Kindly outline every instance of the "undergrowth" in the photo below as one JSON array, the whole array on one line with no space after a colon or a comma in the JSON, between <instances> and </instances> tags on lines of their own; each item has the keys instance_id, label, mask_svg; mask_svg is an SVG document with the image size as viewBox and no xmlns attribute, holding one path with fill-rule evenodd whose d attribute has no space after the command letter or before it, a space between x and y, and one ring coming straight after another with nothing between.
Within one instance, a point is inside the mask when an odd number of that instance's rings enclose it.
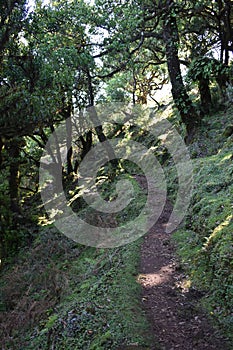
<instances>
[{"instance_id":1,"label":"undergrowth","mask_svg":"<svg viewBox=\"0 0 233 350\"><path fill-rule=\"evenodd\" d=\"M77 350L88 349L92 350L121 349L128 346L149 349L154 341L150 333L150 328L140 304L141 286L136 282L140 252L141 239L120 248L109 249L86 247L76 243L57 232L53 225L48 225L44 219L40 223L47 224L36 232L37 237L29 247L21 250L19 256L14 264L5 266L0 279L2 293L0 301L1 317L0 343L3 349L31 350L36 349ZM226 129L233 124L233 111L230 109L205 117L193 143L189 146L194 168L194 188L191 204L184 223L174 235L182 264L188 272L192 284L205 292L203 304L211 317L219 324L227 336L232 339L233 323L232 303L233 297L233 236L232 203L233 191L232 136L227 135ZM126 222L135 219L145 204L147 190L142 190L135 180L135 175L140 175L140 169L133 167L130 162L124 161L119 166L114 181L107 182L108 165L99 171L97 184L105 200L113 200L117 197L116 184L119 179L128 179L133 186L135 199L120 214L109 217L97 212L91 212L77 195L77 182L66 182L67 199L71 201L72 209L95 225L99 219L102 225L122 225ZM125 128L122 132L127 136L151 148L163 166L168 184L169 196L174 202L178 188L177 174L172 160L158 141L153 139L149 133L133 128L129 129Z\"/></svg>"},{"instance_id":2,"label":"undergrowth","mask_svg":"<svg viewBox=\"0 0 233 350\"><path fill-rule=\"evenodd\" d=\"M5 326L1 330L1 345L3 349L110 349L116 349L121 346L133 344L143 345L145 349L150 346L151 337L148 331L149 327L140 305L140 286L136 281L140 244L140 240L122 248L106 249L101 249L82 246L67 239L61 235L52 227L48 227L43 230L31 249L20 258L17 265L5 272L1 280L2 293L1 298L1 324Z\"/></svg>"},{"instance_id":3,"label":"undergrowth","mask_svg":"<svg viewBox=\"0 0 233 350\"><path fill-rule=\"evenodd\" d=\"M42 322L34 337L34 341L24 349L42 348L69 349L116 349L120 346L133 343L138 343L146 345L144 337L147 332L147 326L143 319L138 301L139 300L140 288L135 282L134 276L137 274L137 259L139 246L139 242L123 248L113 249L108 250L92 248L86 248L81 255L78 260L73 262L70 272L73 276L70 287L72 291L63 300L52 315L47 320Z\"/></svg>"},{"instance_id":4,"label":"undergrowth","mask_svg":"<svg viewBox=\"0 0 233 350\"><path fill-rule=\"evenodd\" d=\"M121 248L113 248L109 249L88 247L78 244L58 233L54 226L46 224L39 232L30 249L21 252L14 267L5 268L1 280L2 294L0 304L3 312L0 321L4 325L0 334L2 349L67 349L90 349L94 350L109 349L116 349L133 344L149 350L152 338L148 330L150 329L140 303L141 288L137 281L137 270L139 261L141 240L128 244ZM111 217L111 221L123 224L129 220L133 220L136 214L141 211L145 201L145 194L131 174L133 172L131 164L125 164L127 175L121 169L114 182L108 183L99 181L99 186L106 199L113 200L116 195L116 184L118 180L126 177L133 184L135 199L120 216ZM89 208L80 205L78 198L73 204L73 210L78 210L81 216L89 217L94 226L101 213L91 213ZM76 182L73 187L70 183L66 190L70 197L75 196ZM101 178L108 169L103 169L98 176ZM102 223L109 224L109 220L103 217ZM44 218L43 224L47 223Z\"/></svg>"},{"instance_id":5,"label":"undergrowth","mask_svg":"<svg viewBox=\"0 0 233 350\"><path fill-rule=\"evenodd\" d=\"M193 158L194 174L194 186L192 199L188 213L182 227L174 234L174 238L178 245L178 251L182 262L189 274L191 282L197 288L205 291L205 296L202 301L205 308L215 324L219 326L225 334L232 340L233 328L233 234L233 137L226 135L226 131L232 123L233 119L233 111L231 107L227 111L214 114L205 119L202 128L200 129L195 142L189 147ZM174 174L172 170L170 173L170 192L175 191L175 185L172 181Z\"/></svg>"}]
</instances>

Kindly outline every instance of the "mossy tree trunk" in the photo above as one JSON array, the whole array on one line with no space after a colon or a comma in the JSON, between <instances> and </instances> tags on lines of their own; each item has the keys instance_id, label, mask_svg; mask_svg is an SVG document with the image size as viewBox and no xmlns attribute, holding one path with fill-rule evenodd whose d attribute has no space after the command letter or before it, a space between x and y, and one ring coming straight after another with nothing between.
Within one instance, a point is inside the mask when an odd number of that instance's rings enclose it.
<instances>
[{"instance_id":1,"label":"mossy tree trunk","mask_svg":"<svg viewBox=\"0 0 233 350\"><path fill-rule=\"evenodd\" d=\"M72 158L73 154L72 139L72 122L71 120L72 106L73 105L69 104L65 112L66 114L66 130L67 136L66 140L67 154L66 161L67 159L67 175L71 175L73 171Z\"/></svg>"},{"instance_id":2,"label":"mossy tree trunk","mask_svg":"<svg viewBox=\"0 0 233 350\"><path fill-rule=\"evenodd\" d=\"M172 87L172 94L174 102L180 114L182 122L185 124L187 132L187 142L191 141L199 121L199 116L192 103L188 95L185 87L183 82L178 54L179 38L178 31L175 14L172 11L171 3L166 12L163 24L163 38L165 45L167 64L170 80Z\"/></svg>"},{"instance_id":3,"label":"mossy tree trunk","mask_svg":"<svg viewBox=\"0 0 233 350\"><path fill-rule=\"evenodd\" d=\"M20 181L20 150L21 140L19 139L12 139L8 144L8 150L10 167L9 172L9 186L10 204L10 208L13 213L17 213L18 214L21 212L20 207L19 187Z\"/></svg>"},{"instance_id":4,"label":"mossy tree trunk","mask_svg":"<svg viewBox=\"0 0 233 350\"><path fill-rule=\"evenodd\" d=\"M199 79L198 86L200 95L201 103L201 111L203 114L207 114L211 111L210 110L212 104L212 101L210 89L209 84L209 79L207 78L202 77Z\"/></svg>"},{"instance_id":5,"label":"mossy tree trunk","mask_svg":"<svg viewBox=\"0 0 233 350\"><path fill-rule=\"evenodd\" d=\"M89 100L89 105L90 107L88 112L90 120L92 121L93 125L95 125L95 130L100 143L104 143L104 146L108 157L111 164L115 167L119 164L116 158L114 150L104 132L102 123L98 116L97 112L94 106L94 94L92 82L92 78L90 73L88 69L87 71L88 82Z\"/></svg>"},{"instance_id":6,"label":"mossy tree trunk","mask_svg":"<svg viewBox=\"0 0 233 350\"><path fill-rule=\"evenodd\" d=\"M0 136L0 168L1 170L2 160L2 152L4 145L2 138Z\"/></svg>"}]
</instances>

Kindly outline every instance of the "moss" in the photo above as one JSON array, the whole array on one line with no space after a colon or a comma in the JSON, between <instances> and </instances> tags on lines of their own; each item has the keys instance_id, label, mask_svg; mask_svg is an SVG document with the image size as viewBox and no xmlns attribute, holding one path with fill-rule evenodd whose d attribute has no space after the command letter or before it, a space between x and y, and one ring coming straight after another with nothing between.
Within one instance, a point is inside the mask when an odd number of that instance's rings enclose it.
<instances>
[{"instance_id":1,"label":"moss","mask_svg":"<svg viewBox=\"0 0 233 350\"><path fill-rule=\"evenodd\" d=\"M69 269L72 281L70 286L69 291L56 308L56 313L49 316L47 321L43 322L24 345L24 349L39 349L48 347L48 343L54 345L56 349L115 349L118 347L133 343L150 346L152 340L148 333L149 326L141 309L140 302L140 286L136 281L137 269L140 245L140 240L121 248L107 250L103 249L86 248L80 255L78 260L73 261Z\"/></svg>"},{"instance_id":2,"label":"moss","mask_svg":"<svg viewBox=\"0 0 233 350\"><path fill-rule=\"evenodd\" d=\"M228 141L224 140L216 153L215 147L207 151L215 154L200 158L194 160L194 170L195 186L189 211L187 215L184 227L179 230L174 234L174 238L178 245L178 251L182 260L190 275L192 282L197 287L206 291L206 296L203 302L209 313L216 322L221 325L224 332L232 339L233 324L232 319L233 287L233 221L232 217L233 209L233 176L232 149Z\"/></svg>"}]
</instances>

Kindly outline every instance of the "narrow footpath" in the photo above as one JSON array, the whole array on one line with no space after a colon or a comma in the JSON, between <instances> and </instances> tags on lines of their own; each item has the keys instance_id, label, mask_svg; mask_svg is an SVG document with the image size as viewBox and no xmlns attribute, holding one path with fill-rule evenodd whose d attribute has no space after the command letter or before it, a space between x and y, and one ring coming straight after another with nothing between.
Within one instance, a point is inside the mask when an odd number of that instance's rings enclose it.
<instances>
[{"instance_id":1,"label":"narrow footpath","mask_svg":"<svg viewBox=\"0 0 233 350\"><path fill-rule=\"evenodd\" d=\"M156 224L145 237L144 242L141 248L141 259L139 275L139 281L143 288L142 297L142 303L151 325L151 330L155 339L155 346L150 350L158 350L158 348L165 350L213 350L211 349L225 350L230 349L226 342L220 337L215 329L211 325L207 317L199 305L200 298L203 296L201 292L193 288L189 288L184 273L180 267L176 255L175 248L170 235L165 232L166 225L169 219L172 208L171 204L167 204L160 218ZM146 188L146 179L140 176L136 178L142 187Z\"/></svg>"}]
</instances>

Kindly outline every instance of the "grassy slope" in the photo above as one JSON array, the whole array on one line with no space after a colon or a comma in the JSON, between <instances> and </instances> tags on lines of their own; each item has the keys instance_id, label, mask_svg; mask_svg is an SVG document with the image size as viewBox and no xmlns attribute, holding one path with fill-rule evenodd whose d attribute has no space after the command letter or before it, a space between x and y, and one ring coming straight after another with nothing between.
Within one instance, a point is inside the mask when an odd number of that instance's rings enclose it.
<instances>
[{"instance_id":1,"label":"grassy slope","mask_svg":"<svg viewBox=\"0 0 233 350\"><path fill-rule=\"evenodd\" d=\"M116 349L123 344L138 344L150 349L149 326L140 307L140 287L136 281L139 258L140 240L121 248L107 250L84 247L70 241L60 234L51 226L44 227L31 247L23 252L17 264L8 270L4 270L4 276L1 280L3 294L1 303L3 327L0 336L4 349L73 349L90 349L94 350L109 349ZM233 252L232 231L232 196L233 192L232 181L232 138L222 137L225 127L232 123L233 115L232 109L225 113L217 113L205 120L196 141L189 148L194 159L195 177L196 184L190 209L184 226L175 235L178 245L178 251L193 283L207 291L205 301L210 313L223 324L229 335L232 328L232 316L230 312L233 297L232 286L232 258ZM175 192L175 174L168 168L167 173L171 179L170 192L172 196ZM138 193L136 204L141 208L145 193ZM134 215L137 208L131 207L128 215Z\"/></svg>"},{"instance_id":2,"label":"grassy slope","mask_svg":"<svg viewBox=\"0 0 233 350\"><path fill-rule=\"evenodd\" d=\"M183 227L176 232L174 237L178 245L178 252L184 265L189 273L191 283L199 289L206 291L203 303L214 321L223 328L225 333L232 339L233 329L233 312L232 308L233 300L233 136L227 137L224 132L228 125L233 125L233 109L229 108L226 112L218 112L210 116L205 118L196 140L190 147L190 151L193 158L195 187L194 188L191 205ZM170 189L172 192L173 184ZM173 178L174 174L170 177Z\"/></svg>"},{"instance_id":3,"label":"grassy slope","mask_svg":"<svg viewBox=\"0 0 233 350\"><path fill-rule=\"evenodd\" d=\"M140 286L136 281L140 242L133 243L121 248L107 250L81 246L71 242L58 233L54 228L47 227L30 250L22 256L15 267L5 272L2 284L2 309L4 305L1 322L6 325L1 332L2 347L8 349L81 349L117 349L120 345L137 343L146 347L150 343L149 326L140 307Z\"/></svg>"},{"instance_id":4,"label":"grassy slope","mask_svg":"<svg viewBox=\"0 0 233 350\"><path fill-rule=\"evenodd\" d=\"M111 349L116 349L120 346L134 344L142 345L145 350L149 348L152 341L145 315L140 306L140 298L141 288L137 280L137 269L139 261L141 239L135 242L120 248L110 249L100 249L83 246L69 240L58 232L51 224L42 228L32 246L21 253L17 263L4 272L1 280L2 296L0 303L3 312L0 321L4 327L0 332L0 343L3 348L10 349L67 349L88 349L92 350ZM132 180L136 191L134 204L129 206L128 219L133 218L144 202L145 194L133 178ZM114 185L113 190L105 188L106 196L114 195Z\"/></svg>"}]
</instances>

